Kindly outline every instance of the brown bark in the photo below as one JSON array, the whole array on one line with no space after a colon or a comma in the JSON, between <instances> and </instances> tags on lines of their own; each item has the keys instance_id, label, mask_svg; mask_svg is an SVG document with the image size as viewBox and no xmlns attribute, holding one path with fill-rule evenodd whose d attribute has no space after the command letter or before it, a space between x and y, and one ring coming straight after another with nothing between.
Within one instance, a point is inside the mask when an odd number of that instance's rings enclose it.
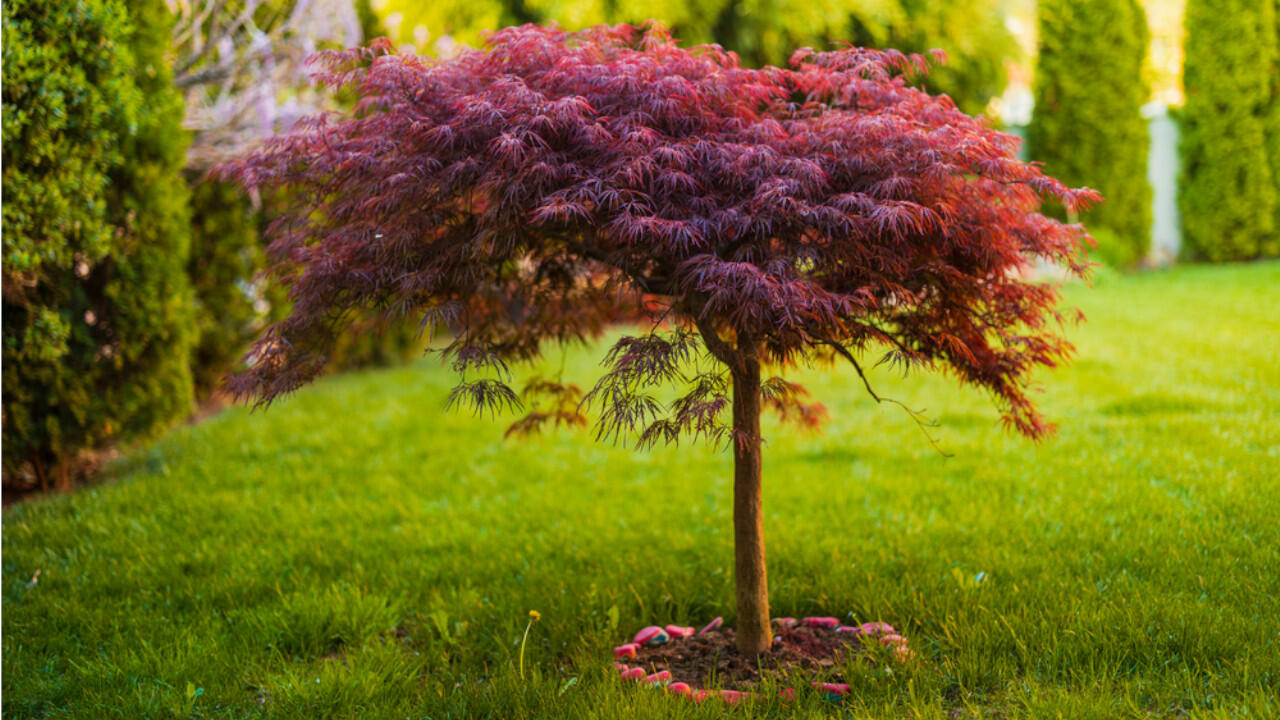
<instances>
[{"instance_id":1,"label":"brown bark","mask_svg":"<svg viewBox=\"0 0 1280 720\"><path fill-rule=\"evenodd\" d=\"M42 492L47 493L49 489L47 477L43 464L39 458L35 457L32 461L33 466L40 483Z\"/></svg>"},{"instance_id":2,"label":"brown bark","mask_svg":"<svg viewBox=\"0 0 1280 720\"><path fill-rule=\"evenodd\" d=\"M735 478L734 493L735 575L737 611L736 640L738 650L745 654L758 654L770 648L771 640L763 528L762 495L762 455L760 425L761 399L760 365L753 347L745 347L741 337L739 343L740 360L732 368L734 393L733 406L733 441Z\"/></svg>"}]
</instances>

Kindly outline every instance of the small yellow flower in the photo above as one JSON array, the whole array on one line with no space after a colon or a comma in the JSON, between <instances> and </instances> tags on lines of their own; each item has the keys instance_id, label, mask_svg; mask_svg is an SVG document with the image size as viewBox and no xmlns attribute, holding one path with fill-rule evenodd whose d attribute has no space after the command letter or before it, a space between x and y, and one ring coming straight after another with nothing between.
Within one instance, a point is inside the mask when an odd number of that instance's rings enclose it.
<instances>
[{"instance_id":1,"label":"small yellow flower","mask_svg":"<svg viewBox=\"0 0 1280 720\"><path fill-rule=\"evenodd\" d=\"M540 620L541 614L536 610L529 610L529 620L527 624L520 644L519 665L519 675L522 681L524 677L523 670L523 662L526 642L528 635L533 623Z\"/></svg>"}]
</instances>

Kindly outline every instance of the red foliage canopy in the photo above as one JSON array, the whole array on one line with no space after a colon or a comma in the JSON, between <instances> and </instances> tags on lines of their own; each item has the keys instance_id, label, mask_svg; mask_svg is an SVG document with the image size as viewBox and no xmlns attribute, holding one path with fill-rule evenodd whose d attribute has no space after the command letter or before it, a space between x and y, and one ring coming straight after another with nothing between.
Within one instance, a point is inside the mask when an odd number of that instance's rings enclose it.
<instances>
[{"instance_id":1,"label":"red foliage canopy","mask_svg":"<svg viewBox=\"0 0 1280 720\"><path fill-rule=\"evenodd\" d=\"M535 358L543 343L588 340L621 317L661 318L651 333L622 339L606 358L607 372L585 399L601 408L600 435L671 441L686 433L719 437L729 400L725 372L747 357L775 367L813 358L852 362L877 345L891 364L944 370L993 393L1008 425L1033 438L1050 430L1026 396L1028 375L1037 365L1052 366L1068 354L1055 286L1027 281L1021 271L1038 258L1084 276L1086 231L1039 214L1045 198L1079 209L1099 199L1090 189L1071 189L1016 158L1017 141L908 84L928 67L923 57L857 48L796 51L788 68L747 69L719 46L679 47L662 28L598 27L578 32L529 25L495 32L484 48L444 60L395 55L387 45L327 54L319 78L329 86L353 89L361 100L351 117L315 117L220 171L250 187L285 188L295 205L271 227L271 275L290 286L293 315L267 331L247 355L248 368L228 383L238 395L268 402L320 373L329 346L359 308L378 308L388 320L411 316L454 333L448 351L463 379L452 397L486 407L522 404L505 382L507 361ZM530 387L551 400L520 422L579 420L574 389L545 380ZM774 377L761 386L767 404L812 418L798 387ZM679 401L664 405L650 393L666 382L682 388Z\"/></svg>"}]
</instances>

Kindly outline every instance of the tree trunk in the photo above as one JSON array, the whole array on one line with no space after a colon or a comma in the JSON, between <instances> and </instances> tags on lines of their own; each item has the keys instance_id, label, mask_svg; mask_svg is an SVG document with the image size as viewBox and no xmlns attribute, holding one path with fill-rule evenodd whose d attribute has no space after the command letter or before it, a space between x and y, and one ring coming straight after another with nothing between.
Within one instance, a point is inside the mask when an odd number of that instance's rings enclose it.
<instances>
[{"instance_id":1,"label":"tree trunk","mask_svg":"<svg viewBox=\"0 0 1280 720\"><path fill-rule=\"evenodd\" d=\"M72 488L71 477L69 472L70 460L63 460L58 463L56 467L55 488L58 492L70 492Z\"/></svg>"},{"instance_id":2,"label":"tree trunk","mask_svg":"<svg viewBox=\"0 0 1280 720\"><path fill-rule=\"evenodd\" d=\"M740 341L739 350L743 356L741 363L732 370L734 392L733 405L733 441L735 474L734 497L735 575L737 608L736 639L738 651L754 656L768 649L772 641L768 604L762 505L762 454L760 429L761 395L760 365L753 348L745 348Z\"/></svg>"},{"instance_id":3,"label":"tree trunk","mask_svg":"<svg viewBox=\"0 0 1280 720\"><path fill-rule=\"evenodd\" d=\"M49 490L47 476L43 464L38 456L32 458L32 464L41 486L41 491L46 494Z\"/></svg>"}]
</instances>

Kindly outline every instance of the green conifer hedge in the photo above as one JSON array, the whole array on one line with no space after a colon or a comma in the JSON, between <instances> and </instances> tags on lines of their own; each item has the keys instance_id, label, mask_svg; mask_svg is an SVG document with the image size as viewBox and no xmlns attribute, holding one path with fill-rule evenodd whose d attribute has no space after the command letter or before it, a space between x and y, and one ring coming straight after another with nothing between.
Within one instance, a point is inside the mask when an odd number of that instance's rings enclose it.
<instances>
[{"instance_id":1,"label":"green conifer hedge","mask_svg":"<svg viewBox=\"0 0 1280 720\"><path fill-rule=\"evenodd\" d=\"M1182 114L1180 199L1185 256L1195 259L1222 262L1280 256L1280 198L1275 171L1280 167L1276 96L1280 89L1273 74L1277 67L1277 13L1275 0L1188 0L1184 22L1187 29L1184 71L1185 104Z\"/></svg>"},{"instance_id":2,"label":"green conifer hedge","mask_svg":"<svg viewBox=\"0 0 1280 720\"><path fill-rule=\"evenodd\" d=\"M188 247L185 185L180 175L187 138L181 129L182 107L165 60L171 17L161 0L9 0L4 4L3 337L3 462L7 475L29 466L42 479L65 480L68 462L78 451L149 434L188 411L191 399L190 353L191 295L185 271Z\"/></svg>"},{"instance_id":3,"label":"green conifer hedge","mask_svg":"<svg viewBox=\"0 0 1280 720\"><path fill-rule=\"evenodd\" d=\"M1036 108L1028 132L1029 157L1044 162L1046 171L1070 185L1086 185L1101 191L1106 201L1080 217L1100 241L1099 252L1106 261L1122 266L1133 265L1144 257L1150 245L1152 214L1152 191L1146 177L1149 143L1148 125L1140 112L1150 93L1143 71L1149 36L1145 15L1137 0L1039 0L1039 51L1034 88Z\"/></svg>"}]
</instances>

